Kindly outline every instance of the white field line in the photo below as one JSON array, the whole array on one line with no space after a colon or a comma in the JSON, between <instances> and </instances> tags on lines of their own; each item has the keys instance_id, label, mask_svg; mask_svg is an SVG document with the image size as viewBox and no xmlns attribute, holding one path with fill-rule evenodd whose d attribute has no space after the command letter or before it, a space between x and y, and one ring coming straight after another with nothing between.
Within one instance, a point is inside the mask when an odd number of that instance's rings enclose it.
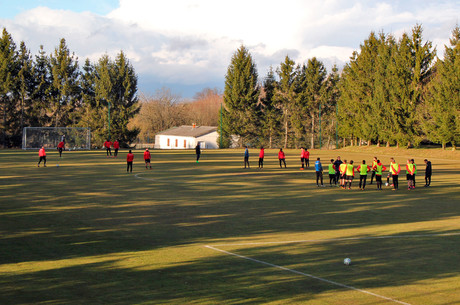
<instances>
[{"instance_id":1,"label":"white field line","mask_svg":"<svg viewBox=\"0 0 460 305\"><path fill-rule=\"evenodd\" d=\"M207 248L224 253L225 254L237 257L257 263L269 266L275 268L290 272L295 274L311 278L324 282L337 286L348 289L371 295L379 298L394 302L399 304L410 305L409 303L404 302L367 291L362 289L357 288L326 279L302 272L277 265L266 262L241 255L223 250L210 246L204 246Z\"/></svg>"},{"instance_id":2,"label":"white field line","mask_svg":"<svg viewBox=\"0 0 460 305\"><path fill-rule=\"evenodd\" d=\"M134 177L140 179L150 181L157 181L157 179L151 178L147 178L139 176L144 173L137 173L139 174L135 174Z\"/></svg>"},{"instance_id":3,"label":"white field line","mask_svg":"<svg viewBox=\"0 0 460 305\"><path fill-rule=\"evenodd\" d=\"M431 237L457 236L460 236L460 232L455 232L453 233L426 234L397 235L376 236L362 237L335 238L327 239L320 239L302 240L284 241L262 242L235 243L228 243L218 244L212 245L216 247L235 246L239 246L262 245L279 244L302 243L319 243L340 241L361 240L386 239L420 238Z\"/></svg>"}]
</instances>

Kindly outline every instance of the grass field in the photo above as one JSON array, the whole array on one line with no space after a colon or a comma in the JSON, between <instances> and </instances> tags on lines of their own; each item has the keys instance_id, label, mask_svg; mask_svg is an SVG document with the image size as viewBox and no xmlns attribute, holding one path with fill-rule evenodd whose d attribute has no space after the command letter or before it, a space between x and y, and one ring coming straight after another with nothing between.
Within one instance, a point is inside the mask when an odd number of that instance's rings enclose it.
<instances>
[{"instance_id":1,"label":"grass field","mask_svg":"<svg viewBox=\"0 0 460 305\"><path fill-rule=\"evenodd\" d=\"M408 191L405 186L405 172L400 178L400 191L394 192L388 188L377 192L373 184L365 191L358 191L356 179L352 190L316 187L313 169L299 171L299 151L286 150L288 169L279 169L275 150L267 150L264 170L257 169L257 150L251 150L251 169L243 169L243 150L205 151L199 164L194 162L194 151L152 151L153 170L144 170L141 151L135 151L134 173L126 173L126 151L122 151L118 159L106 158L103 151L65 152L61 161L55 151L48 152L48 167L37 168L38 153L8 150L0 151L0 304L350 304L460 304L460 152L415 149L408 150L365 147L330 151L311 151L312 160L320 156L324 164L338 155L359 164L364 157L369 163L376 154L387 166L392 155L404 168L406 157L414 157L419 167L416 190ZM423 189L424 157L431 159L434 173L432 187ZM351 257L352 266L342 264L345 257Z\"/></svg>"}]
</instances>

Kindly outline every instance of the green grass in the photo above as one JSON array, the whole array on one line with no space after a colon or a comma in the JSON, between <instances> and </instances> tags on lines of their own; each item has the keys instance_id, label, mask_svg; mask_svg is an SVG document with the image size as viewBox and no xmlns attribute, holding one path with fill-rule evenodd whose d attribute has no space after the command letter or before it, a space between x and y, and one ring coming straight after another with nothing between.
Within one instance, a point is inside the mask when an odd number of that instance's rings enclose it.
<instances>
[{"instance_id":1,"label":"green grass","mask_svg":"<svg viewBox=\"0 0 460 305\"><path fill-rule=\"evenodd\" d=\"M55 151L48 152L48 167L37 168L37 152L0 150L0 304L352 304L391 304L391 301L213 250L206 245L253 259L284 267L411 304L460 304L460 235L435 236L440 233L460 233L460 157L458 153L431 149L402 150L364 147L332 151L312 151L312 160L319 156L324 162L339 155L358 164L365 158L369 163L375 154L387 165L391 156L395 156L403 168L407 157L414 157L419 168L416 191L406 191L403 174L398 193L387 189L376 191L373 185L360 192L355 179L353 191L316 187L313 169L299 171L299 151L286 150L288 169L279 169L275 150L267 150L264 170L257 169L257 150L251 150L251 170L243 169L243 150L205 151L199 163L194 162L194 151L152 151L153 170L144 170L141 151L135 151L134 173L126 173L126 151L122 151L118 159L106 158L103 151L65 152L61 161ZM426 155L433 161L433 187L423 188L423 160ZM344 257L352 258L353 266L343 266ZM374 238L380 236L401 237L380 239ZM425 235L412 238L405 235Z\"/></svg>"}]
</instances>

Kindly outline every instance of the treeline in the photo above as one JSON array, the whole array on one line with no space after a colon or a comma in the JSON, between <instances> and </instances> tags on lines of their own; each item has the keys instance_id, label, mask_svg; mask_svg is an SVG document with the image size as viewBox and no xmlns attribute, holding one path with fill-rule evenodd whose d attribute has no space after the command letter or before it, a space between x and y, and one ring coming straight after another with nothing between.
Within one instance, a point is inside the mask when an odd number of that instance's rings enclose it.
<instances>
[{"instance_id":1,"label":"treeline","mask_svg":"<svg viewBox=\"0 0 460 305\"><path fill-rule=\"evenodd\" d=\"M128 126L139 131L138 141L145 143L153 143L155 134L175 126L196 124L199 126L217 126L219 114L222 103L222 95L218 89L213 89L207 88L196 94L192 100L184 100L179 96L172 93L170 89L164 88L156 92L153 96L140 96L140 110Z\"/></svg>"},{"instance_id":2,"label":"treeline","mask_svg":"<svg viewBox=\"0 0 460 305\"><path fill-rule=\"evenodd\" d=\"M81 69L78 63L78 59L68 48L65 39L61 39L59 45L52 54L46 54L42 45L37 55L33 56L22 41L18 48L11 35L4 28L0 43L0 126L1 130L0 139L0 147L17 147L21 145L22 129L28 127L90 127L92 134L92 142L101 143L108 138L117 139L123 143L129 143L137 136L138 130L128 128L128 123L139 110L137 92L137 76L132 66L126 56L122 51L112 60L108 55L104 55L94 64L88 58Z\"/></svg>"},{"instance_id":3,"label":"treeline","mask_svg":"<svg viewBox=\"0 0 460 305\"><path fill-rule=\"evenodd\" d=\"M437 58L431 42L423 42L421 25L416 25L410 34L404 33L398 41L392 35L371 33L361 46L359 52L355 51L341 73L334 67L329 74L323 63L313 58L302 64L296 64L288 55L275 71L271 69L260 84L255 63L249 51L243 46L234 53L226 75L224 97L225 108L222 121L223 131L221 135L224 146L230 146L232 137L236 135L240 145L293 147L306 146L312 148L324 146L338 145L338 136L342 145L381 144L403 146L417 146L423 139L444 145L450 142L453 147L460 141L460 32L458 25L453 31L449 46L445 46L444 59Z\"/></svg>"}]
</instances>

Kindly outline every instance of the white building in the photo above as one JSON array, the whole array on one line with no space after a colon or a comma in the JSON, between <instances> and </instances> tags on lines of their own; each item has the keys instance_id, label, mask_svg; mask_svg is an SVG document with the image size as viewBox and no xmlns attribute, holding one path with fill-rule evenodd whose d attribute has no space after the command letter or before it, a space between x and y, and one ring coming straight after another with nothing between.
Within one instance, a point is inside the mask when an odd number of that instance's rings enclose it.
<instances>
[{"instance_id":1,"label":"white building","mask_svg":"<svg viewBox=\"0 0 460 305\"><path fill-rule=\"evenodd\" d=\"M194 149L199 142L202 149L218 149L217 139L218 139L217 127L205 126L185 126L174 127L159 133L155 137L155 149Z\"/></svg>"}]
</instances>

